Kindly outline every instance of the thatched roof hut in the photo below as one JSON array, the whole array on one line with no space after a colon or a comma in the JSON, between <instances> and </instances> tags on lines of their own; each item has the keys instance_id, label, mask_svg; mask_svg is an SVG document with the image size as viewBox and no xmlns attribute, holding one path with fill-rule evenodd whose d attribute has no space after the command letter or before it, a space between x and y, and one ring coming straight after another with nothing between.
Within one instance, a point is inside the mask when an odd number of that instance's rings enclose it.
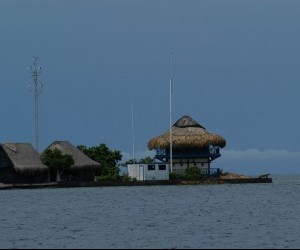
<instances>
[{"instance_id":1,"label":"thatched roof hut","mask_svg":"<svg viewBox=\"0 0 300 250\"><path fill-rule=\"evenodd\" d=\"M97 162L93 160L86 155L79 149L73 145L68 141L54 141L53 143L48 146L48 148L52 149L56 148L62 152L64 154L71 154L74 160L74 164L70 167L70 170L80 170L89 169L100 170L100 163Z\"/></svg>"},{"instance_id":2,"label":"thatched roof hut","mask_svg":"<svg viewBox=\"0 0 300 250\"><path fill-rule=\"evenodd\" d=\"M211 146L215 146L223 148L226 144L226 140L222 137L218 135L211 133L198 123L189 116L182 116L172 127L172 148L176 150L176 149L187 148L199 149ZM170 130L161 135L153 138L149 140L148 145L148 150L157 149L170 149Z\"/></svg>"},{"instance_id":3,"label":"thatched roof hut","mask_svg":"<svg viewBox=\"0 0 300 250\"><path fill-rule=\"evenodd\" d=\"M41 162L39 153L36 151L30 143L0 143L0 152L1 158L0 163L0 167L12 167L17 171L15 172L23 173L46 172L48 171L48 167Z\"/></svg>"},{"instance_id":4,"label":"thatched roof hut","mask_svg":"<svg viewBox=\"0 0 300 250\"><path fill-rule=\"evenodd\" d=\"M39 153L36 151L30 143L0 143L0 182L7 183L42 183L48 181L48 167L41 162Z\"/></svg>"}]
</instances>

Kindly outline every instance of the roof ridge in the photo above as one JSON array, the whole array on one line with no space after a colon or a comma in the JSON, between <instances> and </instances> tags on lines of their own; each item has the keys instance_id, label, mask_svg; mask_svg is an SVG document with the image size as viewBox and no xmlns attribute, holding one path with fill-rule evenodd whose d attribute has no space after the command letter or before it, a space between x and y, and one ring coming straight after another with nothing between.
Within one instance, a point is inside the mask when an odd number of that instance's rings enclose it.
<instances>
[{"instance_id":1,"label":"roof ridge","mask_svg":"<svg viewBox=\"0 0 300 250\"><path fill-rule=\"evenodd\" d=\"M204 127L194 120L194 119L187 115L182 116L180 119L177 120L173 126L176 127L182 128L191 127L197 127L202 128L206 130L205 127Z\"/></svg>"},{"instance_id":2,"label":"roof ridge","mask_svg":"<svg viewBox=\"0 0 300 250\"><path fill-rule=\"evenodd\" d=\"M16 153L17 151L16 143L4 143L5 146L12 151Z\"/></svg>"}]
</instances>

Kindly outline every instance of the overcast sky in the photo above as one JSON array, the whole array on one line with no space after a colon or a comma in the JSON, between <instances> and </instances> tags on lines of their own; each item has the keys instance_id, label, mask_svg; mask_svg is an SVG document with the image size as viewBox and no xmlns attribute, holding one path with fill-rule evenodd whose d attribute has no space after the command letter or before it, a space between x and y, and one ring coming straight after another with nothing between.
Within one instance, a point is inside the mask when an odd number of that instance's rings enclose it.
<instances>
[{"instance_id":1,"label":"overcast sky","mask_svg":"<svg viewBox=\"0 0 300 250\"><path fill-rule=\"evenodd\" d=\"M28 69L35 55L42 69L40 80L45 85L39 99L39 152L56 140L67 140L76 145L94 146L104 143L113 150L120 150L126 159L132 155L132 105L134 112L135 154L140 157L154 154L146 149L150 139L167 131L169 127L169 95L170 57L173 52L173 124L184 115L190 116L211 132L223 136L228 143L222 151L222 157L213 161L213 167L220 167L224 170L248 174L300 173L300 118L299 111L300 97L300 1L280 0L114 0L0 0L0 46L1 50L0 65L0 98L2 105L0 129L0 142L31 142L34 146L34 96L27 86L33 82Z\"/></svg>"}]
</instances>

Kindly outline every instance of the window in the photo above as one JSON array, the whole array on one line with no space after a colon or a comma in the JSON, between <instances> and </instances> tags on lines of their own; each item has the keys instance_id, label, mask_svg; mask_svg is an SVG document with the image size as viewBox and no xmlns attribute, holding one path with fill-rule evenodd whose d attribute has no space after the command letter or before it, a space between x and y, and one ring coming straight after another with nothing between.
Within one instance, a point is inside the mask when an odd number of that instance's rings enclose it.
<instances>
[{"instance_id":1,"label":"window","mask_svg":"<svg viewBox=\"0 0 300 250\"><path fill-rule=\"evenodd\" d=\"M155 169L155 165L148 165L148 171L156 170Z\"/></svg>"},{"instance_id":2,"label":"window","mask_svg":"<svg viewBox=\"0 0 300 250\"><path fill-rule=\"evenodd\" d=\"M159 165L159 170L166 170L166 165Z\"/></svg>"}]
</instances>

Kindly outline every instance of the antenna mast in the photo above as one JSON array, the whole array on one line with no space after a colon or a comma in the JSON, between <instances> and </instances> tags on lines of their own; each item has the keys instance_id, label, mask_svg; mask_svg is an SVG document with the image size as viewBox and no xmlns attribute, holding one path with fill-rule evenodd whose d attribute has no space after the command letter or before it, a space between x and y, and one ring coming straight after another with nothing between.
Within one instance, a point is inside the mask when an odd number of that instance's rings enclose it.
<instances>
[{"instance_id":1,"label":"antenna mast","mask_svg":"<svg viewBox=\"0 0 300 250\"><path fill-rule=\"evenodd\" d=\"M34 92L35 106L35 147L38 152L38 143L39 139L38 126L38 97L41 93L42 92L43 84L39 82L38 78L41 73L41 68L37 63L38 57L33 57L33 62L29 69L33 78L33 84L30 84L29 87L33 88L30 90Z\"/></svg>"},{"instance_id":2,"label":"antenna mast","mask_svg":"<svg viewBox=\"0 0 300 250\"><path fill-rule=\"evenodd\" d=\"M170 129L169 128L170 132L170 168L171 174L173 171L173 161L172 138L172 92L173 70L173 53L171 53L171 67L170 84L170 125L169 123Z\"/></svg>"}]
</instances>

